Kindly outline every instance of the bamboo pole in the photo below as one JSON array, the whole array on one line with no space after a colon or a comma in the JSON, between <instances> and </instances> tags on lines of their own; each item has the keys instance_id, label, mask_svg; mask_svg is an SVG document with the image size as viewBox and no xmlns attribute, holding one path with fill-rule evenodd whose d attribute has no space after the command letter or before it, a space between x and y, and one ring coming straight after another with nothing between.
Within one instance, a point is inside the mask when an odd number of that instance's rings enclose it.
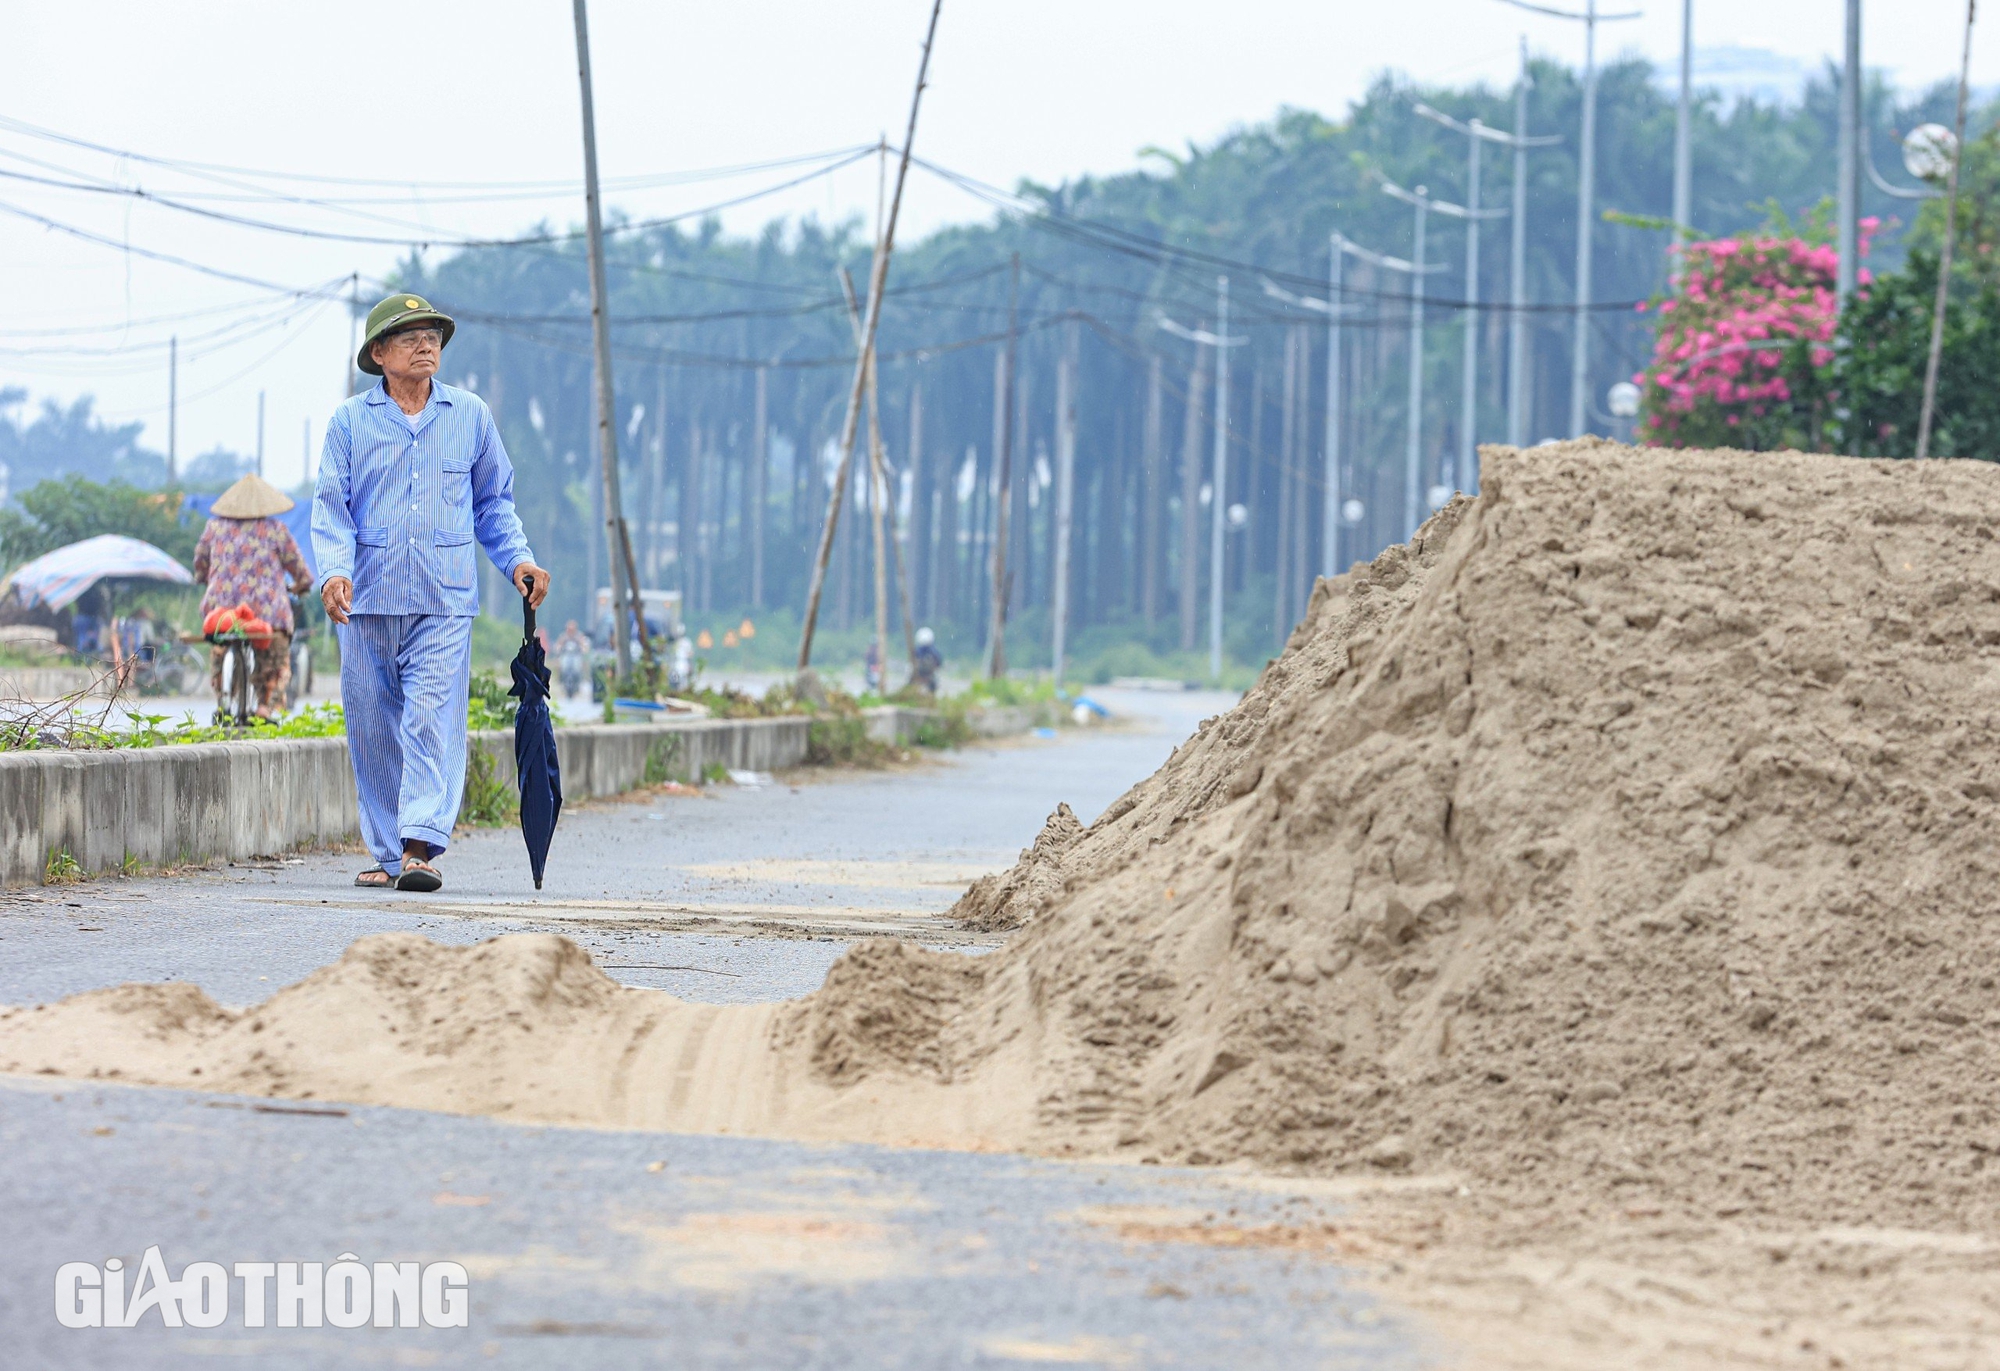
<instances>
[{"instance_id":1,"label":"bamboo pole","mask_svg":"<svg viewBox=\"0 0 2000 1371\"><path fill-rule=\"evenodd\" d=\"M871 350L879 323L881 301L913 143L914 135L942 0L933 0L895 185L879 251L874 254L862 348L850 387L841 445L842 457L816 554L803 624L797 667L802 674L810 668L811 650L827 566L839 519L840 504L846 495Z\"/></svg>"},{"instance_id":2,"label":"bamboo pole","mask_svg":"<svg viewBox=\"0 0 2000 1371\"><path fill-rule=\"evenodd\" d=\"M1966 14L1961 73L1956 106L1954 151L1947 185L1946 218L1928 352L1919 429L1915 455L1919 459L1927 458L1934 424L1936 394L1941 361L1942 337L1948 299L1956 226L1956 213L1962 163L1969 90L1969 61L1977 0L1968 0Z\"/></svg>"}]
</instances>

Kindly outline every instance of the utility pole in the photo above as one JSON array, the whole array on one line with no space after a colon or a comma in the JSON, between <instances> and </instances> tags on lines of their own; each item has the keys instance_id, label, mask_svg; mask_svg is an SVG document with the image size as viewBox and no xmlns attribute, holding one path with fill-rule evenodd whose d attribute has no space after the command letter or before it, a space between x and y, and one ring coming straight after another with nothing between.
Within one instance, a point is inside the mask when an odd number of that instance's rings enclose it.
<instances>
[{"instance_id":1,"label":"utility pole","mask_svg":"<svg viewBox=\"0 0 2000 1371\"><path fill-rule=\"evenodd\" d=\"M1858 277L1860 167L1861 159L1861 116L1860 0L1846 0L1843 60L1839 93L1839 110L1837 138L1837 296L1844 311L1856 288Z\"/></svg>"},{"instance_id":2,"label":"utility pole","mask_svg":"<svg viewBox=\"0 0 2000 1371\"><path fill-rule=\"evenodd\" d=\"M1164 506L1163 433L1163 382L1164 358L1155 351L1149 359L1147 386L1142 436L1142 459L1144 470L1141 539L1140 604L1143 619L1149 630L1157 617L1160 581L1162 572L1161 521Z\"/></svg>"},{"instance_id":3,"label":"utility pole","mask_svg":"<svg viewBox=\"0 0 2000 1371\"><path fill-rule=\"evenodd\" d=\"M1424 344L1424 283L1413 273L1410 297L1410 357L1407 384L1408 421L1406 431L1404 499L1406 536L1421 524L1421 446ZM1420 266L1425 262L1425 239L1427 215L1430 203L1426 187L1420 186L1413 192L1394 196L1414 206L1414 232L1412 262Z\"/></svg>"},{"instance_id":4,"label":"utility pole","mask_svg":"<svg viewBox=\"0 0 2000 1371\"><path fill-rule=\"evenodd\" d=\"M1217 276L1217 373L1212 476L1210 571L1210 659L1211 679L1219 682L1222 660L1222 626L1224 591L1229 407L1229 277Z\"/></svg>"},{"instance_id":5,"label":"utility pole","mask_svg":"<svg viewBox=\"0 0 2000 1371\"><path fill-rule=\"evenodd\" d=\"M838 527L840 506L846 497L860 415L880 314L881 302L914 138L914 134L942 0L933 0L899 163L895 188L878 251L874 255L862 343L850 387L841 441L841 459L819 541L803 620L797 668L802 677L810 666L810 655L828 561Z\"/></svg>"},{"instance_id":6,"label":"utility pole","mask_svg":"<svg viewBox=\"0 0 2000 1371\"><path fill-rule=\"evenodd\" d=\"M1070 547L1073 515L1078 355L1078 327L1073 321L1065 325L1065 347L1057 372L1057 465L1055 489L1052 606L1052 676L1057 687L1063 684L1067 617L1069 611Z\"/></svg>"},{"instance_id":7,"label":"utility pole","mask_svg":"<svg viewBox=\"0 0 2000 1371\"><path fill-rule=\"evenodd\" d=\"M769 463L767 393L768 366L759 366L755 374L752 492L753 518L750 530L751 558L751 582L750 595L752 608L762 609L764 601L764 538L767 513L767 486Z\"/></svg>"},{"instance_id":8,"label":"utility pole","mask_svg":"<svg viewBox=\"0 0 2000 1371\"><path fill-rule=\"evenodd\" d=\"M1592 285L1595 152L1598 78L1595 60L1595 30L1599 23L1640 17L1638 11L1604 14L1597 11L1597 0L1585 0L1585 9L1579 13L1521 0L1503 0L1509 4L1541 14L1583 22L1585 33L1585 52L1579 165L1575 296L1570 405L1570 437L1580 437L1585 431L1588 395L1589 343L1589 307Z\"/></svg>"},{"instance_id":9,"label":"utility pole","mask_svg":"<svg viewBox=\"0 0 2000 1371\"><path fill-rule=\"evenodd\" d=\"M1423 390L1424 294L1420 277L1424 261L1427 217L1431 210L1476 224L1479 211L1433 199L1422 185L1411 191L1386 180L1380 184L1385 193L1414 207L1414 244L1412 260L1410 311L1411 350L1408 383L1409 422L1406 433L1405 472L1405 512L1408 532L1414 532L1423 520L1421 431Z\"/></svg>"},{"instance_id":10,"label":"utility pole","mask_svg":"<svg viewBox=\"0 0 2000 1371\"><path fill-rule=\"evenodd\" d=\"M264 476L265 464L265 425L266 393L261 388L258 393L256 438L255 447L255 473L261 480Z\"/></svg>"},{"instance_id":11,"label":"utility pole","mask_svg":"<svg viewBox=\"0 0 2000 1371\"><path fill-rule=\"evenodd\" d=\"M1323 551L1323 575L1338 574L1338 532L1342 503L1340 478L1342 405L1342 319L1357 310L1343 302L1343 257L1350 255L1379 269L1406 273L1411 277L1413 300L1418 291L1417 276L1441 270L1441 266L1420 266L1411 261L1383 255L1362 247L1335 230L1330 237L1329 296L1324 300L1296 295L1281 288L1267 278L1263 282L1265 293L1293 305L1328 314L1327 434L1325 488L1327 530ZM1440 208L1440 202L1431 201L1431 208Z\"/></svg>"},{"instance_id":12,"label":"utility pole","mask_svg":"<svg viewBox=\"0 0 2000 1371\"><path fill-rule=\"evenodd\" d=\"M1928 457L1935 416L1937 383L1941 359L1941 349L1955 242L1957 199L1960 186L1968 102L1970 53L1977 0L1967 0L1961 75L1957 95L1952 156L1947 185L1944 236L1940 256L1937 285L1915 456L1920 460Z\"/></svg>"},{"instance_id":13,"label":"utility pole","mask_svg":"<svg viewBox=\"0 0 2000 1371\"><path fill-rule=\"evenodd\" d=\"M1479 224L1482 219L1502 217L1504 211L1481 211L1481 144L1489 141L1504 146L1516 145L1516 137L1488 127L1476 118L1463 123L1419 101L1414 108L1419 115L1467 136L1469 147L1467 201L1464 216L1468 226L1466 254L1461 407L1461 459L1457 475L1465 490L1476 494L1479 489L1477 443L1477 332L1480 320L1479 297ZM1559 140L1548 138L1527 141L1533 145L1546 145Z\"/></svg>"},{"instance_id":14,"label":"utility pole","mask_svg":"<svg viewBox=\"0 0 2000 1371\"><path fill-rule=\"evenodd\" d=\"M1510 248L1510 310L1508 336L1508 443L1518 448L1526 445L1526 227L1527 183L1526 170L1528 95L1532 85L1525 35L1521 40L1521 72L1515 96L1513 211Z\"/></svg>"},{"instance_id":15,"label":"utility pole","mask_svg":"<svg viewBox=\"0 0 2000 1371\"><path fill-rule=\"evenodd\" d=\"M1343 521L1341 468L1342 452L1342 320L1346 309L1343 299L1343 264L1345 255L1342 236L1337 232L1330 235L1329 290L1327 316L1328 342L1323 489L1324 500L1323 523L1322 574L1331 578L1339 573L1339 531Z\"/></svg>"},{"instance_id":16,"label":"utility pole","mask_svg":"<svg viewBox=\"0 0 2000 1371\"><path fill-rule=\"evenodd\" d=\"M309 482L316 481L317 468L312 452L311 417L304 417L302 421L302 480Z\"/></svg>"},{"instance_id":17,"label":"utility pole","mask_svg":"<svg viewBox=\"0 0 2000 1371\"><path fill-rule=\"evenodd\" d=\"M1228 335L1229 277L1217 276L1217 329L1213 332L1185 328L1161 313L1156 316L1160 327L1177 337L1213 349L1217 363L1215 390L1214 440L1210 489L1211 530L1209 564L1210 588L1210 655L1211 677L1219 680L1221 665L1221 636L1224 570L1229 380L1228 348L1248 344L1248 336L1232 337ZM1183 589L1192 588L1193 578L1183 569ZM1196 413L1191 386L1189 412ZM1183 624L1193 624L1183 607ZM1194 536L1190 526L1187 536Z\"/></svg>"},{"instance_id":18,"label":"utility pole","mask_svg":"<svg viewBox=\"0 0 2000 1371\"><path fill-rule=\"evenodd\" d=\"M351 396L360 390L358 365L359 339L359 329L362 317L359 307L358 272L350 273L350 342L347 350L345 370L345 394Z\"/></svg>"},{"instance_id":19,"label":"utility pole","mask_svg":"<svg viewBox=\"0 0 2000 1371\"><path fill-rule=\"evenodd\" d=\"M878 683L878 692L886 698L889 680L887 652L888 610L886 510L888 487L879 416L879 378L872 338L866 342L868 433L870 453L870 506L873 541L873 565ZM886 134L878 137L878 197L874 253L880 256L883 219L883 200L886 178ZM851 312L854 307L852 286L843 270L843 282Z\"/></svg>"},{"instance_id":20,"label":"utility pole","mask_svg":"<svg viewBox=\"0 0 2000 1371\"><path fill-rule=\"evenodd\" d=\"M1684 271L1685 248L1690 239L1692 180L1691 142L1692 100L1692 34L1693 0L1683 0L1683 14L1679 93L1676 122L1672 220L1674 224L1672 235L1676 250L1669 259L1670 282L1677 291ZM1844 195L1851 189L1853 169L1848 159L1841 162L1841 183ZM1844 80L1842 96L1844 114L1847 92ZM1858 0L1849 0L1850 12L1858 5ZM1847 150L1843 143L1842 156L1845 160ZM1843 252L1843 263L1849 255Z\"/></svg>"},{"instance_id":21,"label":"utility pole","mask_svg":"<svg viewBox=\"0 0 2000 1371\"><path fill-rule=\"evenodd\" d=\"M1002 362L1003 384L999 398L1000 409L997 448L997 481L992 568L989 679L999 680L1007 673L1004 638L1007 613L1008 587L1007 555L1012 486L1013 421L1018 335L1019 254L1014 253L1010 263L1007 336Z\"/></svg>"},{"instance_id":22,"label":"utility pole","mask_svg":"<svg viewBox=\"0 0 2000 1371\"><path fill-rule=\"evenodd\" d=\"M633 662L629 638L630 588L636 583L626 559L618 463L615 400L603 254L600 195L594 124L594 110L585 0L572 0L581 96L585 170L589 277L593 326L596 393L596 420L599 438L604 527L612 587L612 632L617 676L622 680L631 674Z\"/></svg>"},{"instance_id":23,"label":"utility pole","mask_svg":"<svg viewBox=\"0 0 2000 1371\"><path fill-rule=\"evenodd\" d=\"M177 478L177 420L178 398L177 374L178 370L178 345L177 334L170 338L169 371L169 426L167 464L167 477L169 485Z\"/></svg>"},{"instance_id":24,"label":"utility pole","mask_svg":"<svg viewBox=\"0 0 2000 1371\"><path fill-rule=\"evenodd\" d=\"M1468 141L1469 157L1466 209L1467 233L1464 278L1464 295L1460 416L1460 462L1456 475L1460 488L1476 494L1479 489L1477 443L1477 339L1480 320L1479 297L1480 154L1482 141L1476 132L1480 126L1475 119Z\"/></svg>"}]
</instances>

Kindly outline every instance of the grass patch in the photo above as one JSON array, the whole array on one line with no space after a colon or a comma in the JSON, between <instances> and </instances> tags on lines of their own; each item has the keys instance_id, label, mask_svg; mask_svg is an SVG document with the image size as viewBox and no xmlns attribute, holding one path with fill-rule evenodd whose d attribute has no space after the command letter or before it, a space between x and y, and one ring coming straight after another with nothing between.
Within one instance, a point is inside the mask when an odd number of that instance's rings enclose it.
<instances>
[{"instance_id":1,"label":"grass patch","mask_svg":"<svg viewBox=\"0 0 2000 1371\"><path fill-rule=\"evenodd\" d=\"M677 734L669 734L653 740L649 746L643 774L643 783L648 786L660 785L678 779L678 767L683 747L683 738Z\"/></svg>"},{"instance_id":2,"label":"grass patch","mask_svg":"<svg viewBox=\"0 0 2000 1371\"><path fill-rule=\"evenodd\" d=\"M505 825L516 820L519 814L519 797L506 781L492 752L475 744L468 749L463 801L460 810L460 820L468 825L490 827Z\"/></svg>"},{"instance_id":3,"label":"grass patch","mask_svg":"<svg viewBox=\"0 0 2000 1371\"><path fill-rule=\"evenodd\" d=\"M61 847L50 851L45 861L43 884L60 885L80 883L87 878L81 866L67 847Z\"/></svg>"}]
</instances>

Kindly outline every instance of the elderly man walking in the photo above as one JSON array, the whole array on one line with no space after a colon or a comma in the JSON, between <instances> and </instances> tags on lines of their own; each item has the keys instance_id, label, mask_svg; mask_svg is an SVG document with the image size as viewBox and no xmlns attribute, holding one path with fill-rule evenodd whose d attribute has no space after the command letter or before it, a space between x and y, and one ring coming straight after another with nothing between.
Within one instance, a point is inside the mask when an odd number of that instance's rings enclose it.
<instances>
[{"instance_id":1,"label":"elderly man walking","mask_svg":"<svg viewBox=\"0 0 2000 1371\"><path fill-rule=\"evenodd\" d=\"M480 397L434 379L455 322L418 296L398 293L371 309L357 365L381 383L343 402L328 424L312 518L323 605L340 630L342 696L364 841L378 864L356 876L357 886L434 892L443 880L433 861L448 845L464 792L472 624L478 612L474 539L536 608L546 597L550 577L535 563L514 506L511 466L491 413Z\"/></svg>"}]
</instances>

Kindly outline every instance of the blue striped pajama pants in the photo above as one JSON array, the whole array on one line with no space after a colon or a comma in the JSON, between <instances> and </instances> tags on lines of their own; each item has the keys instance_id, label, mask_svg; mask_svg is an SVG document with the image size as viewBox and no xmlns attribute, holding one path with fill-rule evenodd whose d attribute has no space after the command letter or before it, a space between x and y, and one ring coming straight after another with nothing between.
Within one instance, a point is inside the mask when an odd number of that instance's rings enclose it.
<instances>
[{"instance_id":1,"label":"blue striped pajama pants","mask_svg":"<svg viewBox=\"0 0 2000 1371\"><path fill-rule=\"evenodd\" d=\"M404 840L423 840L440 852L448 845L463 796L467 742L467 706L473 618L468 616L355 614L339 631L342 697L348 745L357 785L361 833L370 853L390 872L399 871Z\"/></svg>"}]
</instances>

